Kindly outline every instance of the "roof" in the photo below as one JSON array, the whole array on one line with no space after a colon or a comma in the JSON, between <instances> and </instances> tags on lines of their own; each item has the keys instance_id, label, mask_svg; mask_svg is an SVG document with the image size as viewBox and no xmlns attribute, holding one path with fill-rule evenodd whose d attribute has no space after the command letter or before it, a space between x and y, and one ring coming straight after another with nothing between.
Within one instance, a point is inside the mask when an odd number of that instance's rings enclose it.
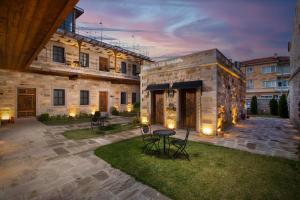
<instances>
[{"instance_id":1,"label":"roof","mask_svg":"<svg viewBox=\"0 0 300 200\"><path fill-rule=\"evenodd\" d=\"M133 56L134 57L139 58L143 60L152 61L150 58L150 57L145 56L123 48L103 42L97 40L92 38L75 33L66 31L61 29L58 29L57 32L58 34L70 37L90 44L99 46L105 48L115 50L122 53Z\"/></svg>"},{"instance_id":2,"label":"roof","mask_svg":"<svg viewBox=\"0 0 300 200\"><path fill-rule=\"evenodd\" d=\"M82 8L75 6L74 9L75 17L76 19L84 13L84 10Z\"/></svg>"},{"instance_id":3,"label":"roof","mask_svg":"<svg viewBox=\"0 0 300 200\"><path fill-rule=\"evenodd\" d=\"M288 62L289 64L289 60L290 60L288 56L272 56L274 57L270 57L260 58L254 59L241 62L242 64L247 66L248 65L253 65L266 64L282 62Z\"/></svg>"}]
</instances>

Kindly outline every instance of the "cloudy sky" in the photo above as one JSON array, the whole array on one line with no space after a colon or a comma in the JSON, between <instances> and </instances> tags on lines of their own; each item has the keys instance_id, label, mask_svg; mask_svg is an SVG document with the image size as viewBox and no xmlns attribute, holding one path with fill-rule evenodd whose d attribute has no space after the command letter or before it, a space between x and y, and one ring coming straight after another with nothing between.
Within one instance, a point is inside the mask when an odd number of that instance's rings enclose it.
<instances>
[{"instance_id":1,"label":"cloudy sky","mask_svg":"<svg viewBox=\"0 0 300 200\"><path fill-rule=\"evenodd\" d=\"M80 0L78 6L84 9L85 13L78 19L79 25L82 33L100 36L100 22L102 22L103 36L103 41L117 43L121 41L128 44L130 47L140 45L139 49L149 52L149 56L154 57L166 57L180 55L202 50L217 48L223 52L226 56L238 60L244 60L258 57L271 56L275 53L282 55L287 55L287 44L291 37L292 22L296 0Z\"/></svg>"}]
</instances>

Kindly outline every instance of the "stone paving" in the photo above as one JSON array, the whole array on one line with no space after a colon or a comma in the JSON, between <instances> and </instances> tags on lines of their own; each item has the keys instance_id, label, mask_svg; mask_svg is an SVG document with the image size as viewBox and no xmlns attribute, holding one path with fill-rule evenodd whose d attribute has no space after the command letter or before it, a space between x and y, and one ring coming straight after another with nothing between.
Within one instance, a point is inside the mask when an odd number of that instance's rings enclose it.
<instances>
[{"instance_id":1,"label":"stone paving","mask_svg":"<svg viewBox=\"0 0 300 200\"><path fill-rule=\"evenodd\" d=\"M227 147L264 155L275 156L281 157L289 159L298 160L297 147L300 142L300 135L298 131L294 129L291 123L288 119L255 117L251 118L243 121L241 121L235 126L224 132L224 137L215 137L200 135L194 132L191 133L190 140L197 141L206 142L211 143L215 145ZM178 130L175 137L184 138L185 134L185 130ZM154 126L153 129L159 128L158 126Z\"/></svg>"},{"instance_id":2,"label":"stone paving","mask_svg":"<svg viewBox=\"0 0 300 200\"><path fill-rule=\"evenodd\" d=\"M93 150L98 147L107 144L136 136L140 134L138 129L104 136L94 139L89 139L77 141L66 139L61 133L66 130L89 127L89 123L75 125L55 126L46 126L33 119L26 119L0 129L0 199L10 200L39 199L47 200L48 199L79 199L77 200L92 199L102 200L111 199L137 199L141 200L156 199L169 199L152 188L137 181L132 177L118 170L113 168L107 163L94 155ZM132 119L126 118L112 118L113 123L127 122Z\"/></svg>"}]
</instances>

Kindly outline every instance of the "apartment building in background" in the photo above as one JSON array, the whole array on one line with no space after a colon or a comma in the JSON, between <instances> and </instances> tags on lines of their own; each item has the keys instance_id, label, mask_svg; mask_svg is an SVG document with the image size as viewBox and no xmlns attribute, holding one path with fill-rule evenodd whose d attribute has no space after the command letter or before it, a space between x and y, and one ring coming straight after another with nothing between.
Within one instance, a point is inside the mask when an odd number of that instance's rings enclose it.
<instances>
[{"instance_id":1,"label":"apartment building in background","mask_svg":"<svg viewBox=\"0 0 300 200\"><path fill-rule=\"evenodd\" d=\"M289 100L290 102L290 118L295 125L300 131L300 1L298 0L296 5L294 19L292 33L292 39L289 48L291 63L291 74L289 82L290 86Z\"/></svg>"},{"instance_id":2,"label":"apartment building in background","mask_svg":"<svg viewBox=\"0 0 300 200\"><path fill-rule=\"evenodd\" d=\"M41 51L26 71L15 71L4 69L0 69L0 112L1 116L14 117L27 117L36 116L46 112L52 115L59 115L63 114L73 116L83 113L91 114L98 110L109 113L111 107L115 107L121 111L130 110L133 104L139 100L140 94L140 80L139 76L141 65L150 62L150 58L140 54L81 35L76 33L76 20L84 11L79 8L74 8L60 27Z\"/></svg>"},{"instance_id":3,"label":"apartment building in background","mask_svg":"<svg viewBox=\"0 0 300 200\"><path fill-rule=\"evenodd\" d=\"M289 88L290 68L290 62L289 57L285 56L278 56L275 54L274 56L249 60L245 61L241 63L241 70L245 73L246 77L246 105L249 109L252 96L256 96L258 100L258 112L261 114L270 114L269 101L273 98L278 99L283 94L288 95Z\"/></svg>"}]
</instances>

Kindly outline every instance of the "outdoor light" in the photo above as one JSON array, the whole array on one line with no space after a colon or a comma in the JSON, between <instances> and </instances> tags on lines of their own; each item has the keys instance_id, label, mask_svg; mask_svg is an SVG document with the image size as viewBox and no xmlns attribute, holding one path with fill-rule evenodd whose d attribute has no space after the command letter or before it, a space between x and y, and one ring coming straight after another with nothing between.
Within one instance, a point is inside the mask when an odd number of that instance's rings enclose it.
<instances>
[{"instance_id":1,"label":"outdoor light","mask_svg":"<svg viewBox=\"0 0 300 200\"><path fill-rule=\"evenodd\" d=\"M170 97L174 97L174 90L168 90L168 96Z\"/></svg>"},{"instance_id":2,"label":"outdoor light","mask_svg":"<svg viewBox=\"0 0 300 200\"><path fill-rule=\"evenodd\" d=\"M1 115L1 120L9 120L10 119L10 115L9 111L3 111Z\"/></svg>"},{"instance_id":3,"label":"outdoor light","mask_svg":"<svg viewBox=\"0 0 300 200\"><path fill-rule=\"evenodd\" d=\"M167 124L167 128L172 129L176 128L175 127L175 122L173 120L169 120Z\"/></svg>"},{"instance_id":4,"label":"outdoor light","mask_svg":"<svg viewBox=\"0 0 300 200\"><path fill-rule=\"evenodd\" d=\"M76 115L76 113L72 112L70 112L69 115L71 117L75 117Z\"/></svg>"},{"instance_id":5,"label":"outdoor light","mask_svg":"<svg viewBox=\"0 0 300 200\"><path fill-rule=\"evenodd\" d=\"M132 110L132 104L127 104L127 112L131 112Z\"/></svg>"},{"instance_id":6,"label":"outdoor light","mask_svg":"<svg viewBox=\"0 0 300 200\"><path fill-rule=\"evenodd\" d=\"M221 128L219 128L218 127L217 132L221 132Z\"/></svg>"},{"instance_id":7,"label":"outdoor light","mask_svg":"<svg viewBox=\"0 0 300 200\"><path fill-rule=\"evenodd\" d=\"M71 107L69 110L69 116L72 117L76 117L76 108L75 107Z\"/></svg>"},{"instance_id":8,"label":"outdoor light","mask_svg":"<svg viewBox=\"0 0 300 200\"><path fill-rule=\"evenodd\" d=\"M212 129L207 127L203 128L203 134L207 135L211 135L212 133Z\"/></svg>"},{"instance_id":9,"label":"outdoor light","mask_svg":"<svg viewBox=\"0 0 300 200\"><path fill-rule=\"evenodd\" d=\"M147 117L142 117L141 120L142 125L143 124L147 124L148 122L148 121Z\"/></svg>"}]
</instances>

